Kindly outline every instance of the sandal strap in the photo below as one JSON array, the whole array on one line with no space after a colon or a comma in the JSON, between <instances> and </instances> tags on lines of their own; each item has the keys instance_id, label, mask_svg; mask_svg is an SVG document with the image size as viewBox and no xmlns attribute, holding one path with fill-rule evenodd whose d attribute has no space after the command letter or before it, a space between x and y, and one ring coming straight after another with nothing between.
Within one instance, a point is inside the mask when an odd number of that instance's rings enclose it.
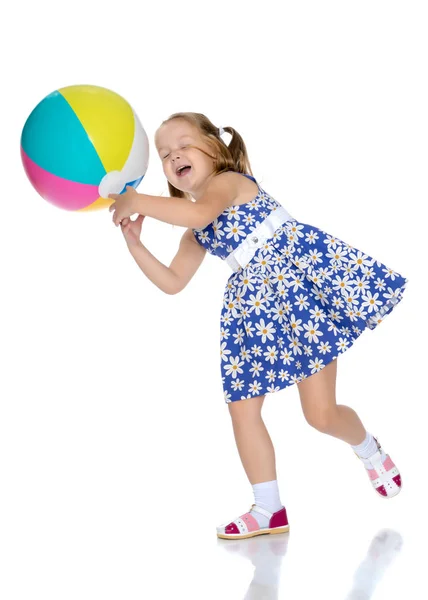
<instances>
[{"instance_id":1,"label":"sandal strap","mask_svg":"<svg viewBox=\"0 0 428 600\"><path fill-rule=\"evenodd\" d=\"M270 512L261 507L258 506L254 504L251 508L250 511L257 512L263 515L269 519L270 520L273 515L274 514Z\"/></svg>"}]
</instances>

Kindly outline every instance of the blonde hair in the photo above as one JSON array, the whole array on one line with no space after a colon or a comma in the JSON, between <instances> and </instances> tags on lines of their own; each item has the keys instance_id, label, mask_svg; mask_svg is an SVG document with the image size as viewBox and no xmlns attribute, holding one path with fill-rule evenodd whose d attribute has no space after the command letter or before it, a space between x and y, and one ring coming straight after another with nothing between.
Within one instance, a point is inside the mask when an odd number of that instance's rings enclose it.
<instances>
[{"instance_id":1,"label":"blonde hair","mask_svg":"<svg viewBox=\"0 0 428 600\"><path fill-rule=\"evenodd\" d=\"M252 172L245 144L239 133L233 127L223 127L223 130L233 136L228 146L219 135L219 130L204 114L191 112L180 112L172 115L169 118L162 122L161 126L175 119L182 119L194 126L197 127L203 139L212 148L215 162L214 163L213 173L217 174L230 171L252 175ZM169 192L172 197L184 197L190 199L190 194L176 188L168 181Z\"/></svg>"}]
</instances>

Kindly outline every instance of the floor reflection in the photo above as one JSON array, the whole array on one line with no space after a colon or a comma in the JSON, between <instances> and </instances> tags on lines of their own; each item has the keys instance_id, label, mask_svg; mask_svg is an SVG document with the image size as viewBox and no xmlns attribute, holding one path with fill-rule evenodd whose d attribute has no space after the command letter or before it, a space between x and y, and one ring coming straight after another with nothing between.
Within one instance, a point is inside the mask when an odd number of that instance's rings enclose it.
<instances>
[{"instance_id":1,"label":"floor reflection","mask_svg":"<svg viewBox=\"0 0 428 600\"><path fill-rule=\"evenodd\" d=\"M382 578L385 572L399 553L402 547L403 539L400 533L391 529L381 529L374 537L369 546L366 556L355 571L352 588L345 598L345 600L370 600L377 585Z\"/></svg>"},{"instance_id":2,"label":"floor reflection","mask_svg":"<svg viewBox=\"0 0 428 600\"><path fill-rule=\"evenodd\" d=\"M250 560L254 567L254 574L243 600L278 600L278 594L281 572L282 562L287 552L290 537L290 533L275 535L264 535L242 540L217 540L217 544L230 553L240 555ZM365 557L356 569L351 588L344 600L369 600L379 582L402 548L403 540L400 533L391 529L381 529L373 538L370 544Z\"/></svg>"},{"instance_id":3,"label":"floor reflection","mask_svg":"<svg viewBox=\"0 0 428 600\"><path fill-rule=\"evenodd\" d=\"M246 593L242 600L277 600L282 561L286 554L290 536L290 533L273 535L263 535L241 540L227 540L217 539L218 545L223 547L226 551L234 554L238 554L250 560L254 566L254 572L252 580Z\"/></svg>"}]
</instances>

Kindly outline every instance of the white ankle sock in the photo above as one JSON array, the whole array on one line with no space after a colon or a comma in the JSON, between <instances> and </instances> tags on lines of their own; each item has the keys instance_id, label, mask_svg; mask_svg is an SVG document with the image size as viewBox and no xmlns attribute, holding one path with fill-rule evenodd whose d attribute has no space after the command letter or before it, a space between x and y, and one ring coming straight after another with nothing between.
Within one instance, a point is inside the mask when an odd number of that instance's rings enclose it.
<instances>
[{"instance_id":1,"label":"white ankle sock","mask_svg":"<svg viewBox=\"0 0 428 600\"><path fill-rule=\"evenodd\" d=\"M274 513L281 509L282 505L280 499L277 480L271 480L273 481L264 482L252 485L253 489L255 504L268 511ZM251 510L250 513L257 521L260 527L269 527L269 519L263 515L257 512Z\"/></svg>"},{"instance_id":2,"label":"white ankle sock","mask_svg":"<svg viewBox=\"0 0 428 600\"><path fill-rule=\"evenodd\" d=\"M366 431L366 436L364 440L358 445L351 445L352 448L363 461L367 468L371 468L371 463L367 459L377 452L378 448L375 440L372 434ZM381 459L383 462L386 458L386 455L381 448Z\"/></svg>"}]
</instances>

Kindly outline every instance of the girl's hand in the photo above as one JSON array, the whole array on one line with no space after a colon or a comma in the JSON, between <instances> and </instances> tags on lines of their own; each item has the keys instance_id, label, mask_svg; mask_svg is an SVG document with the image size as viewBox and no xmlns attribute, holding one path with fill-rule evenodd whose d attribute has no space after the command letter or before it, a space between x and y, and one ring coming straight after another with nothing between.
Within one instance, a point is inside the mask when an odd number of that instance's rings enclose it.
<instances>
[{"instance_id":1,"label":"girl's hand","mask_svg":"<svg viewBox=\"0 0 428 600\"><path fill-rule=\"evenodd\" d=\"M135 221L133 221L129 218L124 218L121 223L121 229L127 244L129 248L137 246L141 243L140 238L142 226L143 221L145 217L143 215L139 215Z\"/></svg>"},{"instance_id":2,"label":"girl's hand","mask_svg":"<svg viewBox=\"0 0 428 600\"><path fill-rule=\"evenodd\" d=\"M126 191L122 194L109 194L109 197L115 201L109 208L109 212L115 211L112 218L113 222L117 227L125 219L138 212L137 207L139 194L136 191L132 186L127 186Z\"/></svg>"}]
</instances>

